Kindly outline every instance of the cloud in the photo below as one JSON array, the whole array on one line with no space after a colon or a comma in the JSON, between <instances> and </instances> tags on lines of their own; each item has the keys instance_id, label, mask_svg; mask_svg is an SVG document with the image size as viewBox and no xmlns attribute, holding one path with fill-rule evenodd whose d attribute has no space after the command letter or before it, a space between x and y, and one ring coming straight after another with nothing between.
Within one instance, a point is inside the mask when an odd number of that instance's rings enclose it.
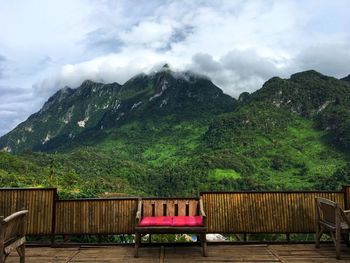
<instances>
[{"instance_id":1,"label":"cloud","mask_svg":"<svg viewBox=\"0 0 350 263\"><path fill-rule=\"evenodd\" d=\"M0 98L3 104L6 98L11 98L13 96L22 96L26 91L26 89L20 87L10 86L4 86L0 85Z\"/></svg>"},{"instance_id":2,"label":"cloud","mask_svg":"<svg viewBox=\"0 0 350 263\"><path fill-rule=\"evenodd\" d=\"M97 29L92 31L88 33L87 33L85 38L82 42L87 47L85 48L89 51L95 50L99 52L97 53L103 53L108 52L106 53L119 52L123 45L123 43L115 33L110 31L103 28L99 28Z\"/></svg>"},{"instance_id":3,"label":"cloud","mask_svg":"<svg viewBox=\"0 0 350 263\"><path fill-rule=\"evenodd\" d=\"M8 111L10 110L2 111L0 109L0 134L4 134L10 130L16 127L16 125L23 119L19 118L18 117L18 112L16 111Z\"/></svg>"},{"instance_id":4,"label":"cloud","mask_svg":"<svg viewBox=\"0 0 350 263\"><path fill-rule=\"evenodd\" d=\"M152 21L146 21L138 24L131 28L130 30L120 33L120 37L122 41L125 45L133 45L137 46L141 45L147 48L151 48L155 49L162 48L166 46L168 41L173 33L173 27L169 24L163 24Z\"/></svg>"},{"instance_id":5,"label":"cloud","mask_svg":"<svg viewBox=\"0 0 350 263\"><path fill-rule=\"evenodd\" d=\"M4 74L6 63L6 58L0 54L0 78L2 78Z\"/></svg>"},{"instance_id":6,"label":"cloud","mask_svg":"<svg viewBox=\"0 0 350 263\"><path fill-rule=\"evenodd\" d=\"M350 73L350 39L341 43L328 43L321 45L317 45L311 46L301 51L294 59L295 67L304 69L306 68L310 69L314 69L323 73L340 78L346 76Z\"/></svg>"},{"instance_id":7,"label":"cloud","mask_svg":"<svg viewBox=\"0 0 350 263\"><path fill-rule=\"evenodd\" d=\"M350 74L350 33L349 29L348 0L329 1L325 0L300 1L296 0L264 0L238 1L222 0L205 1L143 0L138 1L120 0L64 0L58 1L30 0L24 1L15 0L0 2L0 23L5 26L1 29L0 48L1 52L0 63L0 104L4 112L15 110L18 114L16 120L23 120L30 114L39 109L44 101L57 90L65 86L77 87L86 79L104 82L115 82L122 83L139 72L151 72L154 66L167 63L177 70L189 69L209 76L215 84L232 96L237 96L243 91L252 91L259 88L269 78L277 75L286 77L295 72L313 68L325 74L341 77ZM16 102L24 104L16 110L12 106ZM3 130L13 128L12 121L8 119L9 123ZM8 86L15 91L11 95ZM16 96L16 91L24 96Z\"/></svg>"},{"instance_id":8,"label":"cloud","mask_svg":"<svg viewBox=\"0 0 350 263\"><path fill-rule=\"evenodd\" d=\"M21 87L11 86L4 86L0 85L0 134L3 134L11 129L15 128L19 123L25 120L28 116L28 111L32 113L35 109L35 105L42 102L42 98L35 97L31 91Z\"/></svg>"},{"instance_id":9,"label":"cloud","mask_svg":"<svg viewBox=\"0 0 350 263\"><path fill-rule=\"evenodd\" d=\"M268 58L261 57L253 50L232 50L217 60L213 59L212 55L206 54L197 54L193 56L191 65L189 66L192 70L206 74L218 85L224 88L225 92L236 97L243 91L253 91L260 87L266 79L271 78L275 73L277 76L280 71L274 63Z\"/></svg>"},{"instance_id":10,"label":"cloud","mask_svg":"<svg viewBox=\"0 0 350 263\"><path fill-rule=\"evenodd\" d=\"M82 62L63 66L57 75L36 84L40 91L48 88L50 92L64 85L76 87L86 78L104 82L115 81L122 83L137 72L149 70L153 64L167 62L177 69L191 69L207 75L228 94L236 96L244 90L252 91L258 88L270 77L278 75L285 77L297 70L308 69L315 60L311 55L307 58L308 49L313 49L312 45L320 45L327 40L322 31L325 29L319 29L311 22L318 21L324 14L326 8L318 8L313 4L307 4L303 10L295 1L251 1L247 2L241 1L234 3L229 1L215 2L182 2L174 1L162 2L152 1L153 10L144 10L139 6L146 6L142 1L133 15L125 16L125 10L133 10L128 4L124 2L111 12L104 10L108 15L112 13L125 18L126 23L116 22L107 15L102 20L108 20L107 24L98 24L99 28L90 32L87 43L91 46L111 53ZM308 9L316 10L312 16L306 16ZM113 9L115 2L108 1L109 8ZM344 22L334 19L333 24ZM307 38L311 31L313 39ZM113 29L110 24L115 26L120 30ZM344 67L338 63L337 69ZM333 7L333 13L339 10Z\"/></svg>"}]
</instances>

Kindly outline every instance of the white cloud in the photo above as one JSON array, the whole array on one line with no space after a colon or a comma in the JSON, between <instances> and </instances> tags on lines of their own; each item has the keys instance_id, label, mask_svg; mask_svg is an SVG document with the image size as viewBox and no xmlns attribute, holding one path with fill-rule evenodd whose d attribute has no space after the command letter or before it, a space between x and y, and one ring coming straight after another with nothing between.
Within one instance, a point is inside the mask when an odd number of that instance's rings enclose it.
<instances>
[{"instance_id":1,"label":"white cloud","mask_svg":"<svg viewBox=\"0 0 350 263\"><path fill-rule=\"evenodd\" d=\"M322 73L334 76L341 77L345 76L350 74L350 44L350 38L346 40L333 43L325 43L318 45L313 45L302 50L294 59L295 67L305 69L316 69Z\"/></svg>"},{"instance_id":2,"label":"white cloud","mask_svg":"<svg viewBox=\"0 0 350 263\"><path fill-rule=\"evenodd\" d=\"M153 48L155 49L160 48L164 48L167 44L167 43L173 32L172 26L168 24L163 24L154 22L146 21L139 24L133 27L128 31L120 33L120 38L125 45L129 45L144 46L147 48Z\"/></svg>"},{"instance_id":3,"label":"white cloud","mask_svg":"<svg viewBox=\"0 0 350 263\"><path fill-rule=\"evenodd\" d=\"M264 81L276 75L285 77L294 72L313 68L327 74L341 77L350 73L350 34L349 29L348 0L338 0L330 2L326 0L301 1L297 0L251 0L176 1L146 0L135 1L123 0L79 0L73 1L65 0L55 1L33 0L24 1L15 0L0 2L0 24L4 25L0 33L0 53L6 60L0 60L0 93L7 94L0 97L1 106L4 116L10 116L8 112L15 110L17 118L5 117L1 125L0 135L13 127L13 123L21 121L40 108L43 102L58 89L65 86L78 87L85 78L109 83L115 81L122 83L135 74L141 71L149 72L156 65L167 62L173 67L179 69L191 69L207 75L227 93L236 96L244 90L252 91L260 87ZM24 95L22 98L6 93L4 86ZM16 110L7 102L20 103L27 106Z\"/></svg>"}]
</instances>

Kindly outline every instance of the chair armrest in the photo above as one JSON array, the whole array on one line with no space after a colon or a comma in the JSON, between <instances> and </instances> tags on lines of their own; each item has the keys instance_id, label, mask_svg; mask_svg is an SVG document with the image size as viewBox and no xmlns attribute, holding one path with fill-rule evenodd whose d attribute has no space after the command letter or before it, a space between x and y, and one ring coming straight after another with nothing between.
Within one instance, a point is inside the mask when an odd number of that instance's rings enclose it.
<instances>
[{"instance_id":1,"label":"chair armrest","mask_svg":"<svg viewBox=\"0 0 350 263\"><path fill-rule=\"evenodd\" d=\"M8 223L9 222L20 216L23 216L27 214L28 212L28 210L21 210L23 211L19 211L12 214L4 219L4 221Z\"/></svg>"},{"instance_id":2,"label":"chair armrest","mask_svg":"<svg viewBox=\"0 0 350 263\"><path fill-rule=\"evenodd\" d=\"M26 216L28 212L28 210L23 210L14 213L4 219L1 217L2 232L4 240L9 240L17 237L21 237L25 236L26 228Z\"/></svg>"},{"instance_id":3,"label":"chair armrest","mask_svg":"<svg viewBox=\"0 0 350 263\"><path fill-rule=\"evenodd\" d=\"M350 210L343 210L345 214L346 214L350 213Z\"/></svg>"}]
</instances>

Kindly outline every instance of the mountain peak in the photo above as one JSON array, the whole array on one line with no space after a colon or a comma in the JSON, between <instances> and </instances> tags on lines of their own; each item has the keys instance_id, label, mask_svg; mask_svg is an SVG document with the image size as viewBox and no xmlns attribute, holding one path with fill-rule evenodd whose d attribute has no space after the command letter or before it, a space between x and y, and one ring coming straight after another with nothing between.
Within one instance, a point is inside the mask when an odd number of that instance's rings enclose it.
<instances>
[{"instance_id":1,"label":"mountain peak","mask_svg":"<svg viewBox=\"0 0 350 263\"><path fill-rule=\"evenodd\" d=\"M349 91L347 84L333 77L324 75L314 70L309 70L291 75L290 79L283 79L276 77L272 78L265 83L262 88L253 93L253 99L263 101L270 103L278 108L282 107L292 112L305 117L312 117L322 113L327 108L337 103L346 101Z\"/></svg>"},{"instance_id":2,"label":"mountain peak","mask_svg":"<svg viewBox=\"0 0 350 263\"><path fill-rule=\"evenodd\" d=\"M296 73L291 75L291 80L297 80L312 79L316 79L325 78L326 76L314 70L306 70L308 71L304 71Z\"/></svg>"},{"instance_id":3,"label":"mountain peak","mask_svg":"<svg viewBox=\"0 0 350 263\"><path fill-rule=\"evenodd\" d=\"M160 69L155 72L158 73L169 73L173 72L170 67L168 63L165 63Z\"/></svg>"}]
</instances>

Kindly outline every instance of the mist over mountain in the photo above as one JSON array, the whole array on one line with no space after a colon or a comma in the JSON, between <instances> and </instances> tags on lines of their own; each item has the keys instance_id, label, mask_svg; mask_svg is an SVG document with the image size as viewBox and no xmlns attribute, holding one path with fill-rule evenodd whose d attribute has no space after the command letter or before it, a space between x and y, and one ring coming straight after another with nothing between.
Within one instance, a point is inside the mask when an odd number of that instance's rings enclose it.
<instances>
[{"instance_id":1,"label":"mist over mountain","mask_svg":"<svg viewBox=\"0 0 350 263\"><path fill-rule=\"evenodd\" d=\"M65 87L54 94L43 106L40 111L32 115L28 119L0 139L0 148L15 152L27 150L52 150L65 144L82 140L86 137L96 137L107 129L119 127L126 123L136 120L155 120L166 116L171 117L173 121L209 118L218 114L233 110L237 104L235 99L225 94L206 77L190 72L172 72L166 63L160 70L149 75L141 74L135 76L122 85L116 83L104 84L86 80L76 89Z\"/></svg>"}]
</instances>

